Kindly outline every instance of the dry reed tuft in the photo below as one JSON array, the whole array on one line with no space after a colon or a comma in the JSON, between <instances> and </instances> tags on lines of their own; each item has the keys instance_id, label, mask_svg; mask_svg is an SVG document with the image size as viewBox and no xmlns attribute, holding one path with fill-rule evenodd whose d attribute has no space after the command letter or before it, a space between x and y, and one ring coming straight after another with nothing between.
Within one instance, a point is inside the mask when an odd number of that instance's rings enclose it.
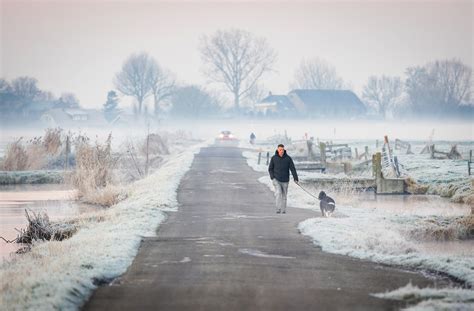
<instances>
[{"instance_id":1,"label":"dry reed tuft","mask_svg":"<svg viewBox=\"0 0 474 311\"><path fill-rule=\"evenodd\" d=\"M463 233L463 236L470 239L474 238L474 216L472 213L471 215L463 217L457 221Z\"/></svg>"},{"instance_id":2,"label":"dry reed tuft","mask_svg":"<svg viewBox=\"0 0 474 311\"><path fill-rule=\"evenodd\" d=\"M28 161L27 169L32 170L39 170L45 167L48 161L48 155L47 153L41 137L36 137L28 141L26 146L26 150Z\"/></svg>"},{"instance_id":3,"label":"dry reed tuft","mask_svg":"<svg viewBox=\"0 0 474 311\"><path fill-rule=\"evenodd\" d=\"M62 151L62 128L57 128L53 129L47 128L44 137L40 136L35 137L23 143L22 138L8 145L2 167L3 170L11 171L34 170L44 169L47 165L49 160L53 157L57 157Z\"/></svg>"},{"instance_id":4,"label":"dry reed tuft","mask_svg":"<svg viewBox=\"0 0 474 311\"><path fill-rule=\"evenodd\" d=\"M472 203L474 194L474 190L469 180L464 180L457 182L448 184L430 185L428 192L430 194L436 194L445 197L450 198L451 201L457 203L462 203L469 204L472 208L473 204Z\"/></svg>"},{"instance_id":5,"label":"dry reed tuft","mask_svg":"<svg viewBox=\"0 0 474 311\"><path fill-rule=\"evenodd\" d=\"M9 241L2 237L7 243L17 243L26 244L25 248L20 250L20 252L27 251L30 245L36 241L49 241L53 240L60 241L71 237L77 230L76 226L68 222L56 222L54 223L50 222L49 218L46 212L40 212L36 213L32 211L25 210L25 215L29 224L26 229L17 230L19 233L16 239Z\"/></svg>"},{"instance_id":6,"label":"dry reed tuft","mask_svg":"<svg viewBox=\"0 0 474 311\"><path fill-rule=\"evenodd\" d=\"M28 167L28 156L25 148L21 142L22 138L21 138L16 141L12 143L8 144L3 162L3 166L2 169L6 171L13 171L26 170Z\"/></svg>"},{"instance_id":7,"label":"dry reed tuft","mask_svg":"<svg viewBox=\"0 0 474 311\"><path fill-rule=\"evenodd\" d=\"M107 141L102 145L97 142L95 146L91 146L88 142L83 142L76 146L76 168L73 174L73 182L81 194L83 194L92 189L104 187L111 181L111 168L112 160L110 151L111 135L109 135Z\"/></svg>"},{"instance_id":8,"label":"dry reed tuft","mask_svg":"<svg viewBox=\"0 0 474 311\"><path fill-rule=\"evenodd\" d=\"M451 219L431 218L423 220L421 225L413 229L409 233L409 235L416 240L441 241L464 240L474 238L474 215L468 215Z\"/></svg>"},{"instance_id":9,"label":"dry reed tuft","mask_svg":"<svg viewBox=\"0 0 474 311\"><path fill-rule=\"evenodd\" d=\"M63 130L60 128L47 128L43 140L43 145L47 154L52 155L57 155L61 150L62 144L63 146L62 138L62 134Z\"/></svg>"},{"instance_id":10,"label":"dry reed tuft","mask_svg":"<svg viewBox=\"0 0 474 311\"><path fill-rule=\"evenodd\" d=\"M125 189L119 186L109 184L103 188L99 188L94 191L90 191L82 196L82 200L86 203L95 204L100 205L104 207L109 207L114 205L121 201L127 197Z\"/></svg>"},{"instance_id":11,"label":"dry reed tuft","mask_svg":"<svg viewBox=\"0 0 474 311\"><path fill-rule=\"evenodd\" d=\"M406 178L405 181L405 191L411 194L426 194L429 188L429 186L427 185L423 185L418 183L412 178Z\"/></svg>"},{"instance_id":12,"label":"dry reed tuft","mask_svg":"<svg viewBox=\"0 0 474 311\"><path fill-rule=\"evenodd\" d=\"M94 146L84 137L78 139L76 149L76 166L71 176L70 180L74 186L78 189L78 195L84 202L106 206L112 206L125 198L123 188L113 185L113 170L115 167L118 159L113 157L111 151L111 142L112 138L111 133L103 144L96 142Z\"/></svg>"}]
</instances>

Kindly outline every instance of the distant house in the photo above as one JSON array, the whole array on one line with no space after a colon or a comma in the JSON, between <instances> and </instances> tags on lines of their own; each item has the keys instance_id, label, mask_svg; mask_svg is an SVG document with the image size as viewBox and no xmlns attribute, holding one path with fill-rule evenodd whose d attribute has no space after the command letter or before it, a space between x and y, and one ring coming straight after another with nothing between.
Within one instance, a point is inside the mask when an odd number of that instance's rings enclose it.
<instances>
[{"instance_id":1,"label":"distant house","mask_svg":"<svg viewBox=\"0 0 474 311\"><path fill-rule=\"evenodd\" d=\"M41 121L49 126L53 127L60 126L85 126L83 125L92 126L102 126L108 124L104 116L103 111L92 109L70 108L56 108L48 110L41 115Z\"/></svg>"},{"instance_id":2,"label":"distant house","mask_svg":"<svg viewBox=\"0 0 474 311\"><path fill-rule=\"evenodd\" d=\"M274 115L296 117L310 117L351 118L360 116L366 114L366 108L359 98L352 91L346 90L331 90L309 89L297 89L289 92L289 95L273 95L271 94L254 105L254 112L260 115Z\"/></svg>"},{"instance_id":3,"label":"distant house","mask_svg":"<svg viewBox=\"0 0 474 311\"><path fill-rule=\"evenodd\" d=\"M288 95L289 100L291 101L300 115L315 117L325 117L350 118L360 116L366 113L366 108L359 98L352 91L346 90L331 90L309 89L298 89L296 90L292 90Z\"/></svg>"},{"instance_id":4,"label":"distant house","mask_svg":"<svg viewBox=\"0 0 474 311\"><path fill-rule=\"evenodd\" d=\"M282 115L286 116L293 115L295 111L295 107L294 106L286 95L273 95L270 91L269 95L254 105L254 110L256 114L263 115Z\"/></svg>"}]
</instances>

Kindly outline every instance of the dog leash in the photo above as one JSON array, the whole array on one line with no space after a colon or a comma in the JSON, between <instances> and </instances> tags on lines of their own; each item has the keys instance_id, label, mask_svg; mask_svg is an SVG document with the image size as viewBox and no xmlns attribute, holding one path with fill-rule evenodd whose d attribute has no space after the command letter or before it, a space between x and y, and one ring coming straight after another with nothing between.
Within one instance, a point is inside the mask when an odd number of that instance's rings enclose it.
<instances>
[{"instance_id":1,"label":"dog leash","mask_svg":"<svg viewBox=\"0 0 474 311\"><path fill-rule=\"evenodd\" d=\"M304 188L298 183L296 183L301 189L311 196L319 200L319 197L317 197L313 194Z\"/></svg>"}]
</instances>

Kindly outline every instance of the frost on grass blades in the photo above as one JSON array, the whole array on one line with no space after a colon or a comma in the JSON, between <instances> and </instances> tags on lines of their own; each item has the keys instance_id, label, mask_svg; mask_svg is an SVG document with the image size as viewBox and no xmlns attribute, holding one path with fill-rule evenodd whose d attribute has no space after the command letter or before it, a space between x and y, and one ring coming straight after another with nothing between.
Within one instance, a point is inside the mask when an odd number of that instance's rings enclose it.
<instances>
[{"instance_id":1,"label":"frost on grass blades","mask_svg":"<svg viewBox=\"0 0 474 311\"><path fill-rule=\"evenodd\" d=\"M459 220L469 219L470 206L458 204L437 196L382 197L375 200L371 197L349 192L339 193L335 196L338 203L336 211L332 218L319 217L319 204L291 182L288 194L288 203L290 207L307 208L315 211L315 218L308 219L300 223L298 228L302 234L311 237L315 244L319 246L326 252L350 256L375 262L446 274L464 282L468 289L453 288L449 289L435 289L431 288L419 289L409 285L393 293L381 294L377 297L395 299L403 291L402 299L420 309L443 309L457 308L463 310L472 309L474 291L470 289L474 284L474 250L472 240L461 240L466 237L462 225L458 228L455 224ZM267 173L266 158L261 159L261 164L257 164L257 152L244 151L243 156L247 158L248 164L255 170L266 174L258 180L274 191ZM439 235L435 234L438 228L442 228L445 222L449 227ZM300 181L304 183L305 173L301 172ZM324 177L338 178L340 176L327 174ZM313 186L312 190L315 194L320 190ZM320 173L311 173L311 179ZM409 300L405 297L418 297L414 300ZM429 178L430 173L423 173ZM310 183L306 187L312 189ZM455 245L453 249L448 248Z\"/></svg>"},{"instance_id":2,"label":"frost on grass blades","mask_svg":"<svg viewBox=\"0 0 474 311\"><path fill-rule=\"evenodd\" d=\"M411 311L420 310L474 310L474 291L466 289L454 288L445 288L441 289L431 288L420 288L411 284L407 284L406 286L390 292L374 294L375 297L389 299L404 301L411 304L416 304L406 309Z\"/></svg>"},{"instance_id":3,"label":"frost on grass blades","mask_svg":"<svg viewBox=\"0 0 474 311\"><path fill-rule=\"evenodd\" d=\"M470 285L474 284L474 261L472 254L466 253L455 254L431 253L424 250L423 244L409 238L409 232L416 229L420 224L416 216L397 215L378 211L369 208L346 206L339 205L335 218L325 219L319 217L306 220L299 224L299 230L303 234L311 237L317 245L321 247L323 251L356 257L377 262L442 272L464 281Z\"/></svg>"},{"instance_id":4,"label":"frost on grass blades","mask_svg":"<svg viewBox=\"0 0 474 311\"><path fill-rule=\"evenodd\" d=\"M125 272L136 254L142 237L154 235L158 226L166 217L163 211L175 211L177 207L177 189L181 179L191 166L195 154L203 145L195 146L170 158L162 167L149 176L132 184L127 199L110 208L88 216L81 228L72 238L64 241L54 241L35 244L29 252L0 265L0 300L2 307L14 306L19 310L77 309L87 298L98 284L109 281Z\"/></svg>"}]
</instances>

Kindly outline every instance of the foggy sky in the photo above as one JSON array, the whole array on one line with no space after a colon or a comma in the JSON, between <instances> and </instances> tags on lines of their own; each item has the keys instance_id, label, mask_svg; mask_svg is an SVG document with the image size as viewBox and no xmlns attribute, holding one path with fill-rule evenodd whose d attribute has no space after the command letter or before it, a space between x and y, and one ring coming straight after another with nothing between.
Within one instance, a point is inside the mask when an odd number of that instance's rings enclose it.
<instances>
[{"instance_id":1,"label":"foggy sky","mask_svg":"<svg viewBox=\"0 0 474 311\"><path fill-rule=\"evenodd\" d=\"M99 107L104 103L108 90L113 89L113 77L119 71L124 60L133 52L146 51L156 58L159 63L173 71L181 82L205 85L207 81L201 71L201 61L197 48L200 35L211 34L219 29L240 28L265 37L278 54L276 72L265 77L264 85L274 93L287 93L296 68L302 58L320 57L334 64L340 76L352 85L359 95L369 75L403 75L405 67L424 64L435 59L456 58L473 67L473 1L349 1L343 2L315 1L287 2L257 1L215 3L200 1L148 2L86 1L1 1L1 22L0 71L1 77L9 79L25 75L37 77L41 89L50 90L56 95L69 91L75 93L84 107Z\"/></svg>"}]
</instances>

